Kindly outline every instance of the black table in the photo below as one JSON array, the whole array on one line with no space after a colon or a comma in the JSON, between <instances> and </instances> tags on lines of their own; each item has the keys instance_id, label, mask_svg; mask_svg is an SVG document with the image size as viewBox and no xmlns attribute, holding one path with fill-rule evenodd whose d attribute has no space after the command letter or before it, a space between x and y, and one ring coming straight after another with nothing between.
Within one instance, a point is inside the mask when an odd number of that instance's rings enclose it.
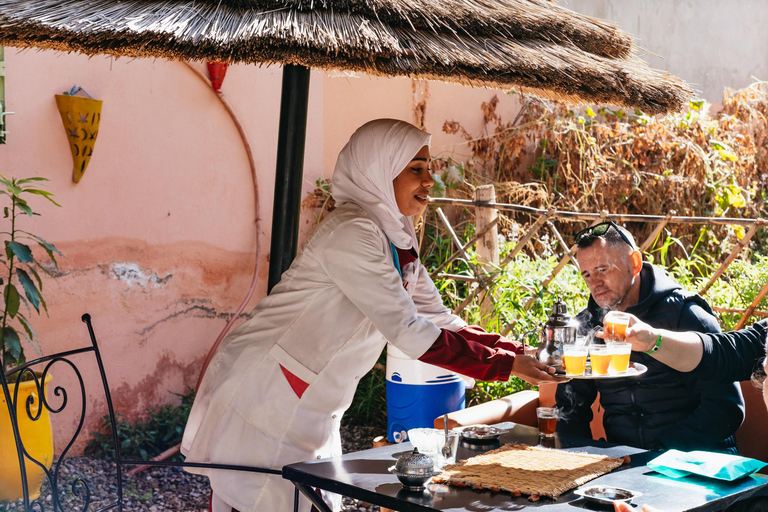
<instances>
[{"instance_id":1,"label":"black table","mask_svg":"<svg viewBox=\"0 0 768 512\"><path fill-rule=\"evenodd\" d=\"M283 477L293 482L297 488L310 498L321 511L329 510L312 489L318 488L402 512L419 512L438 511L465 512L506 511L541 508L547 512L566 511L574 512L574 508L591 508L581 497L570 491L553 500L546 498L531 503L526 497L512 497L509 493L475 490L430 483L424 492L406 492L395 476L387 472L399 456L412 448L409 442L347 454L340 457L287 465L282 469ZM646 463L660 454L626 446L619 446L597 441L564 437L559 435L547 443L549 447L618 457L629 455L632 462L594 480L585 485L602 484L638 491L644 494L637 499L635 505L644 504L670 511L697 511L706 512L720 510L739 499L747 497L768 484L768 475L754 475L731 482L691 476L676 480L662 476L646 467ZM519 442L531 445L539 444L538 429L507 422L496 426L509 429L496 444L472 445L462 441L456 459L462 460L509 442Z\"/></svg>"}]
</instances>

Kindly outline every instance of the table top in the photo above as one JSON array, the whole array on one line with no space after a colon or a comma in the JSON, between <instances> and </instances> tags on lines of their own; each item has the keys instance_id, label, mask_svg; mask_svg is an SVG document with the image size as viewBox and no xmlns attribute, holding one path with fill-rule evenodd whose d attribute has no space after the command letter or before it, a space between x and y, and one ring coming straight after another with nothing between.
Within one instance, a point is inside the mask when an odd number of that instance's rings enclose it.
<instances>
[{"instance_id":1,"label":"table top","mask_svg":"<svg viewBox=\"0 0 768 512\"><path fill-rule=\"evenodd\" d=\"M398 457L413 448L409 442L347 454L340 457L287 465L283 469L283 477L292 481L326 490L402 512L448 511L452 512L469 511L514 510L545 507L546 512L567 511L573 512L573 508L590 508L583 498L570 491L563 494L556 500L542 498L537 502L529 502L526 497L512 497L509 493L486 490L481 491L432 483L422 492L405 491L395 475L388 472L388 468L394 465ZM660 454L626 446L611 445L605 442L565 437L558 435L554 438L543 441L547 447L620 457L630 455L631 462L582 486L607 485L641 492L643 495L635 500L635 505L645 504L665 510L706 512L721 510L738 499L748 496L757 489L768 485L768 475L754 475L731 482L691 476L676 480L656 473L646 467L646 463ZM457 455L457 460L463 460L506 443L517 442L533 445L539 444L538 429L509 422L495 426L509 430L496 443L482 444L470 444L462 440Z\"/></svg>"}]
</instances>

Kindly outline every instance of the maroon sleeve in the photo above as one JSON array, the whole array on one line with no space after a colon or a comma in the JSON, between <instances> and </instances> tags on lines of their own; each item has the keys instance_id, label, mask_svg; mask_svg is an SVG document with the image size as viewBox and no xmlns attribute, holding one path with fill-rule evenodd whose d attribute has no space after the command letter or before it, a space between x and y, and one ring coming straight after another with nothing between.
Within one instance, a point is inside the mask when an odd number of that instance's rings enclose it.
<instances>
[{"instance_id":1,"label":"maroon sleeve","mask_svg":"<svg viewBox=\"0 0 768 512\"><path fill-rule=\"evenodd\" d=\"M454 371L470 377L486 381L495 380L505 381L509 379L516 354L515 351L505 349L502 345L516 345L497 335L491 335L480 329L486 336L474 331L467 332L466 327L456 332L443 329L440 335L432 345L419 359L420 361ZM494 342L492 336L497 338Z\"/></svg>"},{"instance_id":2,"label":"maroon sleeve","mask_svg":"<svg viewBox=\"0 0 768 512\"><path fill-rule=\"evenodd\" d=\"M524 353L524 347L522 343L512 341L499 334L486 332L481 326L469 325L456 331L459 334L465 339L476 342L491 348L501 348L519 354Z\"/></svg>"}]
</instances>

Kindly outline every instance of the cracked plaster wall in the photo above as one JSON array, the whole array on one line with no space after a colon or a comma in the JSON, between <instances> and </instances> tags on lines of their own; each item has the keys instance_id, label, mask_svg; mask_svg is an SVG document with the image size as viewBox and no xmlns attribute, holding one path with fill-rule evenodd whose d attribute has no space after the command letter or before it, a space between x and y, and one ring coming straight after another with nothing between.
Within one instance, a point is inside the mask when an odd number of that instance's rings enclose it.
<instances>
[{"instance_id":1,"label":"cracked plaster wall","mask_svg":"<svg viewBox=\"0 0 768 512\"><path fill-rule=\"evenodd\" d=\"M0 174L21 177L40 175L50 179L48 187L63 208L36 202L42 217L23 220L25 226L56 245L64 255L53 278L45 278L43 292L51 315L32 318L46 354L85 346L90 342L80 315L91 313L117 412L131 419L143 417L147 408L179 400L174 395L195 384L205 354L248 290L255 258L255 217L252 184L245 153L234 126L211 91L182 64L157 60L128 60L6 49L6 95L8 109L17 113L9 119L8 143L0 146ZM394 117L414 121L414 105L420 103L419 113L435 136L434 152L459 157L467 151L463 141L439 132L445 119L459 119L470 131L479 132L483 118L479 104L497 94L503 97L499 111L512 118L518 107L517 99L497 92L436 83L415 87L410 79L330 77L313 70L310 95L304 191L311 192L318 177L331 174L339 150L357 126L375 117ZM262 258L258 288L242 317L252 309L266 291L281 69L234 65L229 68L223 89L249 135L259 175ZM73 184L69 149L53 96L76 83L104 102L99 135L90 164L80 184ZM86 382L88 415L74 452L81 450L106 409L96 367L91 358L76 360ZM75 376L61 365L54 367L55 383L70 390L70 406L54 420L56 449L63 449L76 424ZM313 212L303 212L302 237L314 226Z\"/></svg>"}]
</instances>

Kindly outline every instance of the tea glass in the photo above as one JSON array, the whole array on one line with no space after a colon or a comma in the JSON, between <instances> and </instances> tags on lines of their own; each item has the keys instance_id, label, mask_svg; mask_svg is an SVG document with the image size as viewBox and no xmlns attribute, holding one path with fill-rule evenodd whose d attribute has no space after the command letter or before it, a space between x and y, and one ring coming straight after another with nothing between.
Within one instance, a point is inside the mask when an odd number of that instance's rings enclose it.
<instances>
[{"instance_id":1,"label":"tea glass","mask_svg":"<svg viewBox=\"0 0 768 512\"><path fill-rule=\"evenodd\" d=\"M555 434L558 415L558 409L551 407L539 407L536 409L539 432L539 435L543 437L553 437Z\"/></svg>"},{"instance_id":2,"label":"tea glass","mask_svg":"<svg viewBox=\"0 0 768 512\"><path fill-rule=\"evenodd\" d=\"M632 345L629 343L610 343L609 345L611 352L611 359L610 372L615 374L619 373L623 373L627 371L629 365Z\"/></svg>"},{"instance_id":3,"label":"tea glass","mask_svg":"<svg viewBox=\"0 0 768 512\"><path fill-rule=\"evenodd\" d=\"M565 367L566 375L576 376L577 375L584 375L586 368L588 349L587 345L577 345L567 344L563 346L563 364Z\"/></svg>"},{"instance_id":4,"label":"tea glass","mask_svg":"<svg viewBox=\"0 0 768 512\"><path fill-rule=\"evenodd\" d=\"M442 449L446 442L445 435L443 435L437 438L437 449L436 468L441 470L445 465L455 464L456 460L456 456L458 448L460 436L458 432L449 431L448 436L448 445L451 450L451 454L449 457L445 457L442 453Z\"/></svg>"},{"instance_id":5,"label":"tea glass","mask_svg":"<svg viewBox=\"0 0 768 512\"><path fill-rule=\"evenodd\" d=\"M624 342L626 339L626 328L628 327L630 316L626 313L615 311L609 311L604 318L604 338L606 342Z\"/></svg>"},{"instance_id":6,"label":"tea glass","mask_svg":"<svg viewBox=\"0 0 768 512\"><path fill-rule=\"evenodd\" d=\"M610 365L612 361L612 357L613 351L611 346L603 344L592 344L589 348L589 354L591 365L592 375L604 375L608 374Z\"/></svg>"}]
</instances>

